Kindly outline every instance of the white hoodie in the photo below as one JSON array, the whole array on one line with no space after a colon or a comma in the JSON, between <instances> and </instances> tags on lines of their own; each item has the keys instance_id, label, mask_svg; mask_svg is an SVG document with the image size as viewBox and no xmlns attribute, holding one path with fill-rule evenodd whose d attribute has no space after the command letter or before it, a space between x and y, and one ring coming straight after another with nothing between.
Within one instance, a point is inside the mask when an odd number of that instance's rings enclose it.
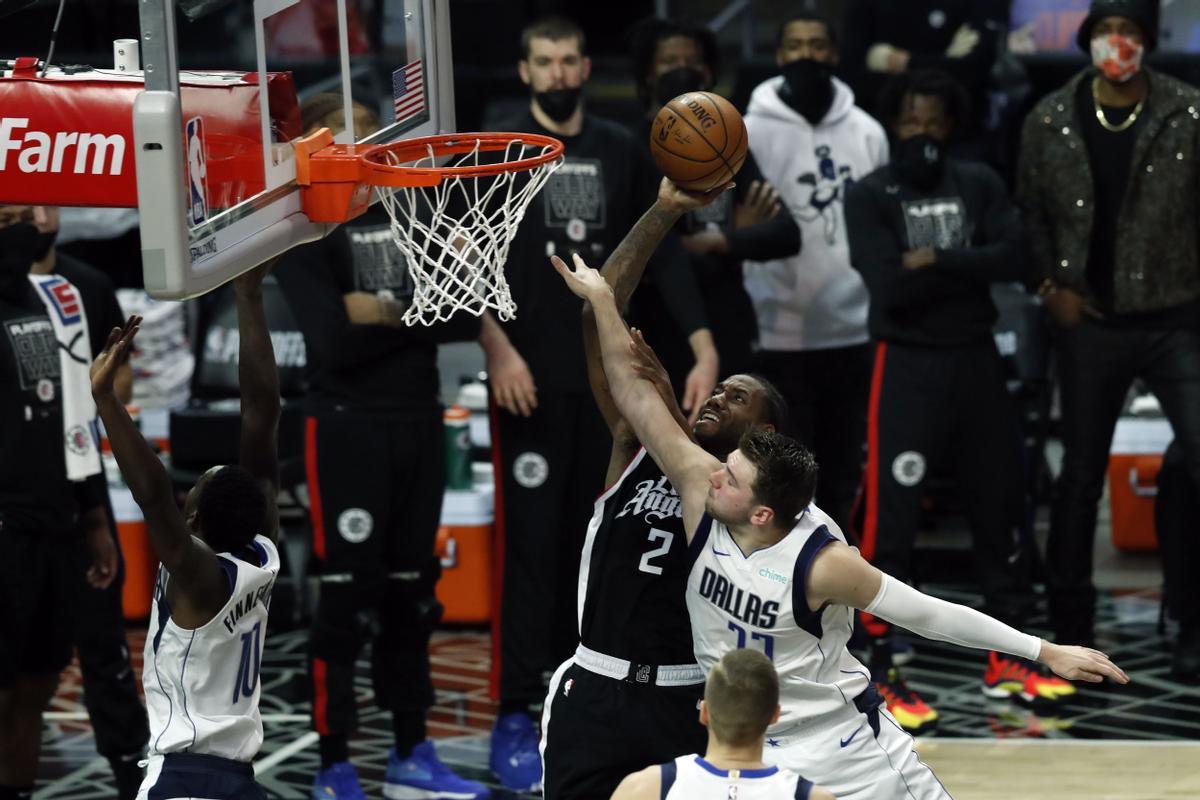
<instances>
[{"instance_id":1,"label":"white hoodie","mask_svg":"<svg viewBox=\"0 0 1200 800\"><path fill-rule=\"evenodd\" d=\"M867 321L868 293L859 274L851 267L844 214L844 199L847 186L888 162L888 141L882 126L854 104L854 93L845 83L833 78L835 92L831 108L816 127L780 99L778 91L784 80L780 75L761 84L753 91L745 120L749 134L749 146L766 179L772 184L802 230L802 249L798 255L767 262L745 262L745 285L756 309L762 349L790 351L844 347L868 342Z\"/></svg>"}]
</instances>

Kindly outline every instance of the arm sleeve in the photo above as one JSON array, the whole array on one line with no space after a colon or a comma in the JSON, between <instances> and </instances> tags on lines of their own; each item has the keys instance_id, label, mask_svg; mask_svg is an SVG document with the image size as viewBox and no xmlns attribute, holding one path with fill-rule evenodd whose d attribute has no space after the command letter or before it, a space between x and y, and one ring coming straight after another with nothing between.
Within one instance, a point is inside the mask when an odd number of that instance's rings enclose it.
<instances>
[{"instance_id":1,"label":"arm sleeve","mask_svg":"<svg viewBox=\"0 0 1200 800\"><path fill-rule=\"evenodd\" d=\"M792 256L801 250L801 231L781 200L781 208L774 218L764 223L744 228L733 228L727 231L728 255L731 259L765 261ZM743 201L753 181L766 182L752 154L748 150L746 160L737 178L738 202Z\"/></svg>"},{"instance_id":2,"label":"arm sleeve","mask_svg":"<svg viewBox=\"0 0 1200 800\"><path fill-rule=\"evenodd\" d=\"M904 268L901 262L902 250L895 234L887 224L884 209L880 208L869 184L857 183L849 189L845 204L851 263L862 275L868 289L871 301L888 310L904 309L927 305L958 292L962 286L955 284L955 274L928 269L913 270Z\"/></svg>"},{"instance_id":3,"label":"arm sleeve","mask_svg":"<svg viewBox=\"0 0 1200 800\"><path fill-rule=\"evenodd\" d=\"M981 179L979 183L983 198L981 218L977 220L976 246L938 251L936 268L945 271L956 272L964 277L980 282L1017 281L1023 278L1023 233L1020 218L1015 206L1008 197L999 176L989 170L976 173Z\"/></svg>"},{"instance_id":4,"label":"arm sleeve","mask_svg":"<svg viewBox=\"0 0 1200 800\"><path fill-rule=\"evenodd\" d=\"M978 611L926 595L882 572L882 580L879 592L864 611L912 631L927 638L977 649L994 650L1036 661L1041 649L1041 639L1022 633Z\"/></svg>"}]
</instances>

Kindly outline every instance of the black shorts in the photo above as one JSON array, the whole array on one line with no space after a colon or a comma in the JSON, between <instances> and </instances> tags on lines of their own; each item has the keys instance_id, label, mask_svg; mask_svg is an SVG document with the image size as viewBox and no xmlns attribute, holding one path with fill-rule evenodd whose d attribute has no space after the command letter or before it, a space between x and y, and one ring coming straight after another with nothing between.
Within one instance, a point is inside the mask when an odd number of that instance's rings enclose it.
<instances>
[{"instance_id":1,"label":"black shorts","mask_svg":"<svg viewBox=\"0 0 1200 800\"><path fill-rule=\"evenodd\" d=\"M708 731L699 723L698 707L703 695L703 684L679 687L640 685L595 674L574 663L557 675L547 702L544 729L544 783L546 800L593 800L610 797L625 776L653 764L667 762L681 755L705 752Z\"/></svg>"},{"instance_id":2,"label":"black shorts","mask_svg":"<svg viewBox=\"0 0 1200 800\"><path fill-rule=\"evenodd\" d=\"M155 776L153 766L138 795L139 800L172 800L176 798L205 798L209 800L266 800L266 792L256 783L252 764L210 755L182 753L164 755L161 768Z\"/></svg>"},{"instance_id":3,"label":"black shorts","mask_svg":"<svg viewBox=\"0 0 1200 800\"><path fill-rule=\"evenodd\" d=\"M78 600L79 582L77 574L82 539L75 533L4 531L0 533L0 688L11 686L19 676L58 674L69 663L74 642L74 614Z\"/></svg>"}]
</instances>

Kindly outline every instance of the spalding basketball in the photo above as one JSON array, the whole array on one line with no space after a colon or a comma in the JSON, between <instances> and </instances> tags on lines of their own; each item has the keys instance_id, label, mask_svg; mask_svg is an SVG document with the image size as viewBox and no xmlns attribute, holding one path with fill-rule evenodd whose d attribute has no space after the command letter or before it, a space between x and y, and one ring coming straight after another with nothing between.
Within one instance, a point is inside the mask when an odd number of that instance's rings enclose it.
<instances>
[{"instance_id":1,"label":"spalding basketball","mask_svg":"<svg viewBox=\"0 0 1200 800\"><path fill-rule=\"evenodd\" d=\"M651 128L650 146L655 162L664 174L681 189L706 192L730 182L743 165L747 152L747 132L741 115L728 100L711 92L697 91L683 94L669 101L657 114Z\"/></svg>"}]
</instances>

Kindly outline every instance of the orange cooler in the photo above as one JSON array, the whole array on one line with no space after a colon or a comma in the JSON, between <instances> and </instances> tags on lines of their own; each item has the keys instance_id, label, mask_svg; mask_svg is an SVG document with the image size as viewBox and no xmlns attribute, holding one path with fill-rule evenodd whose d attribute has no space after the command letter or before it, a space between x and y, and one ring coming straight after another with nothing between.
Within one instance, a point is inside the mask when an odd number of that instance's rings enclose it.
<instances>
[{"instance_id":1,"label":"orange cooler","mask_svg":"<svg viewBox=\"0 0 1200 800\"><path fill-rule=\"evenodd\" d=\"M110 484L109 492L117 527L117 534L125 564L125 578L122 590L122 606L125 619L129 621L143 621L149 618L158 562L148 537L147 529L141 510L126 486Z\"/></svg>"},{"instance_id":2,"label":"orange cooler","mask_svg":"<svg viewBox=\"0 0 1200 800\"><path fill-rule=\"evenodd\" d=\"M1112 443L1108 473L1111 517L1112 540L1115 547L1124 551L1152 551L1158 548L1154 520L1154 505L1157 492L1157 478L1162 462L1162 455L1174 437L1169 421L1164 418L1145 418L1123 417L1118 420Z\"/></svg>"},{"instance_id":3,"label":"orange cooler","mask_svg":"<svg viewBox=\"0 0 1200 800\"><path fill-rule=\"evenodd\" d=\"M492 574L493 490L491 484L478 484L471 490L446 490L444 499L440 526L437 535L436 554L441 560L443 571L436 589L437 598L445 607L443 621L454 623L485 623L491 620L492 592Z\"/></svg>"}]
</instances>

